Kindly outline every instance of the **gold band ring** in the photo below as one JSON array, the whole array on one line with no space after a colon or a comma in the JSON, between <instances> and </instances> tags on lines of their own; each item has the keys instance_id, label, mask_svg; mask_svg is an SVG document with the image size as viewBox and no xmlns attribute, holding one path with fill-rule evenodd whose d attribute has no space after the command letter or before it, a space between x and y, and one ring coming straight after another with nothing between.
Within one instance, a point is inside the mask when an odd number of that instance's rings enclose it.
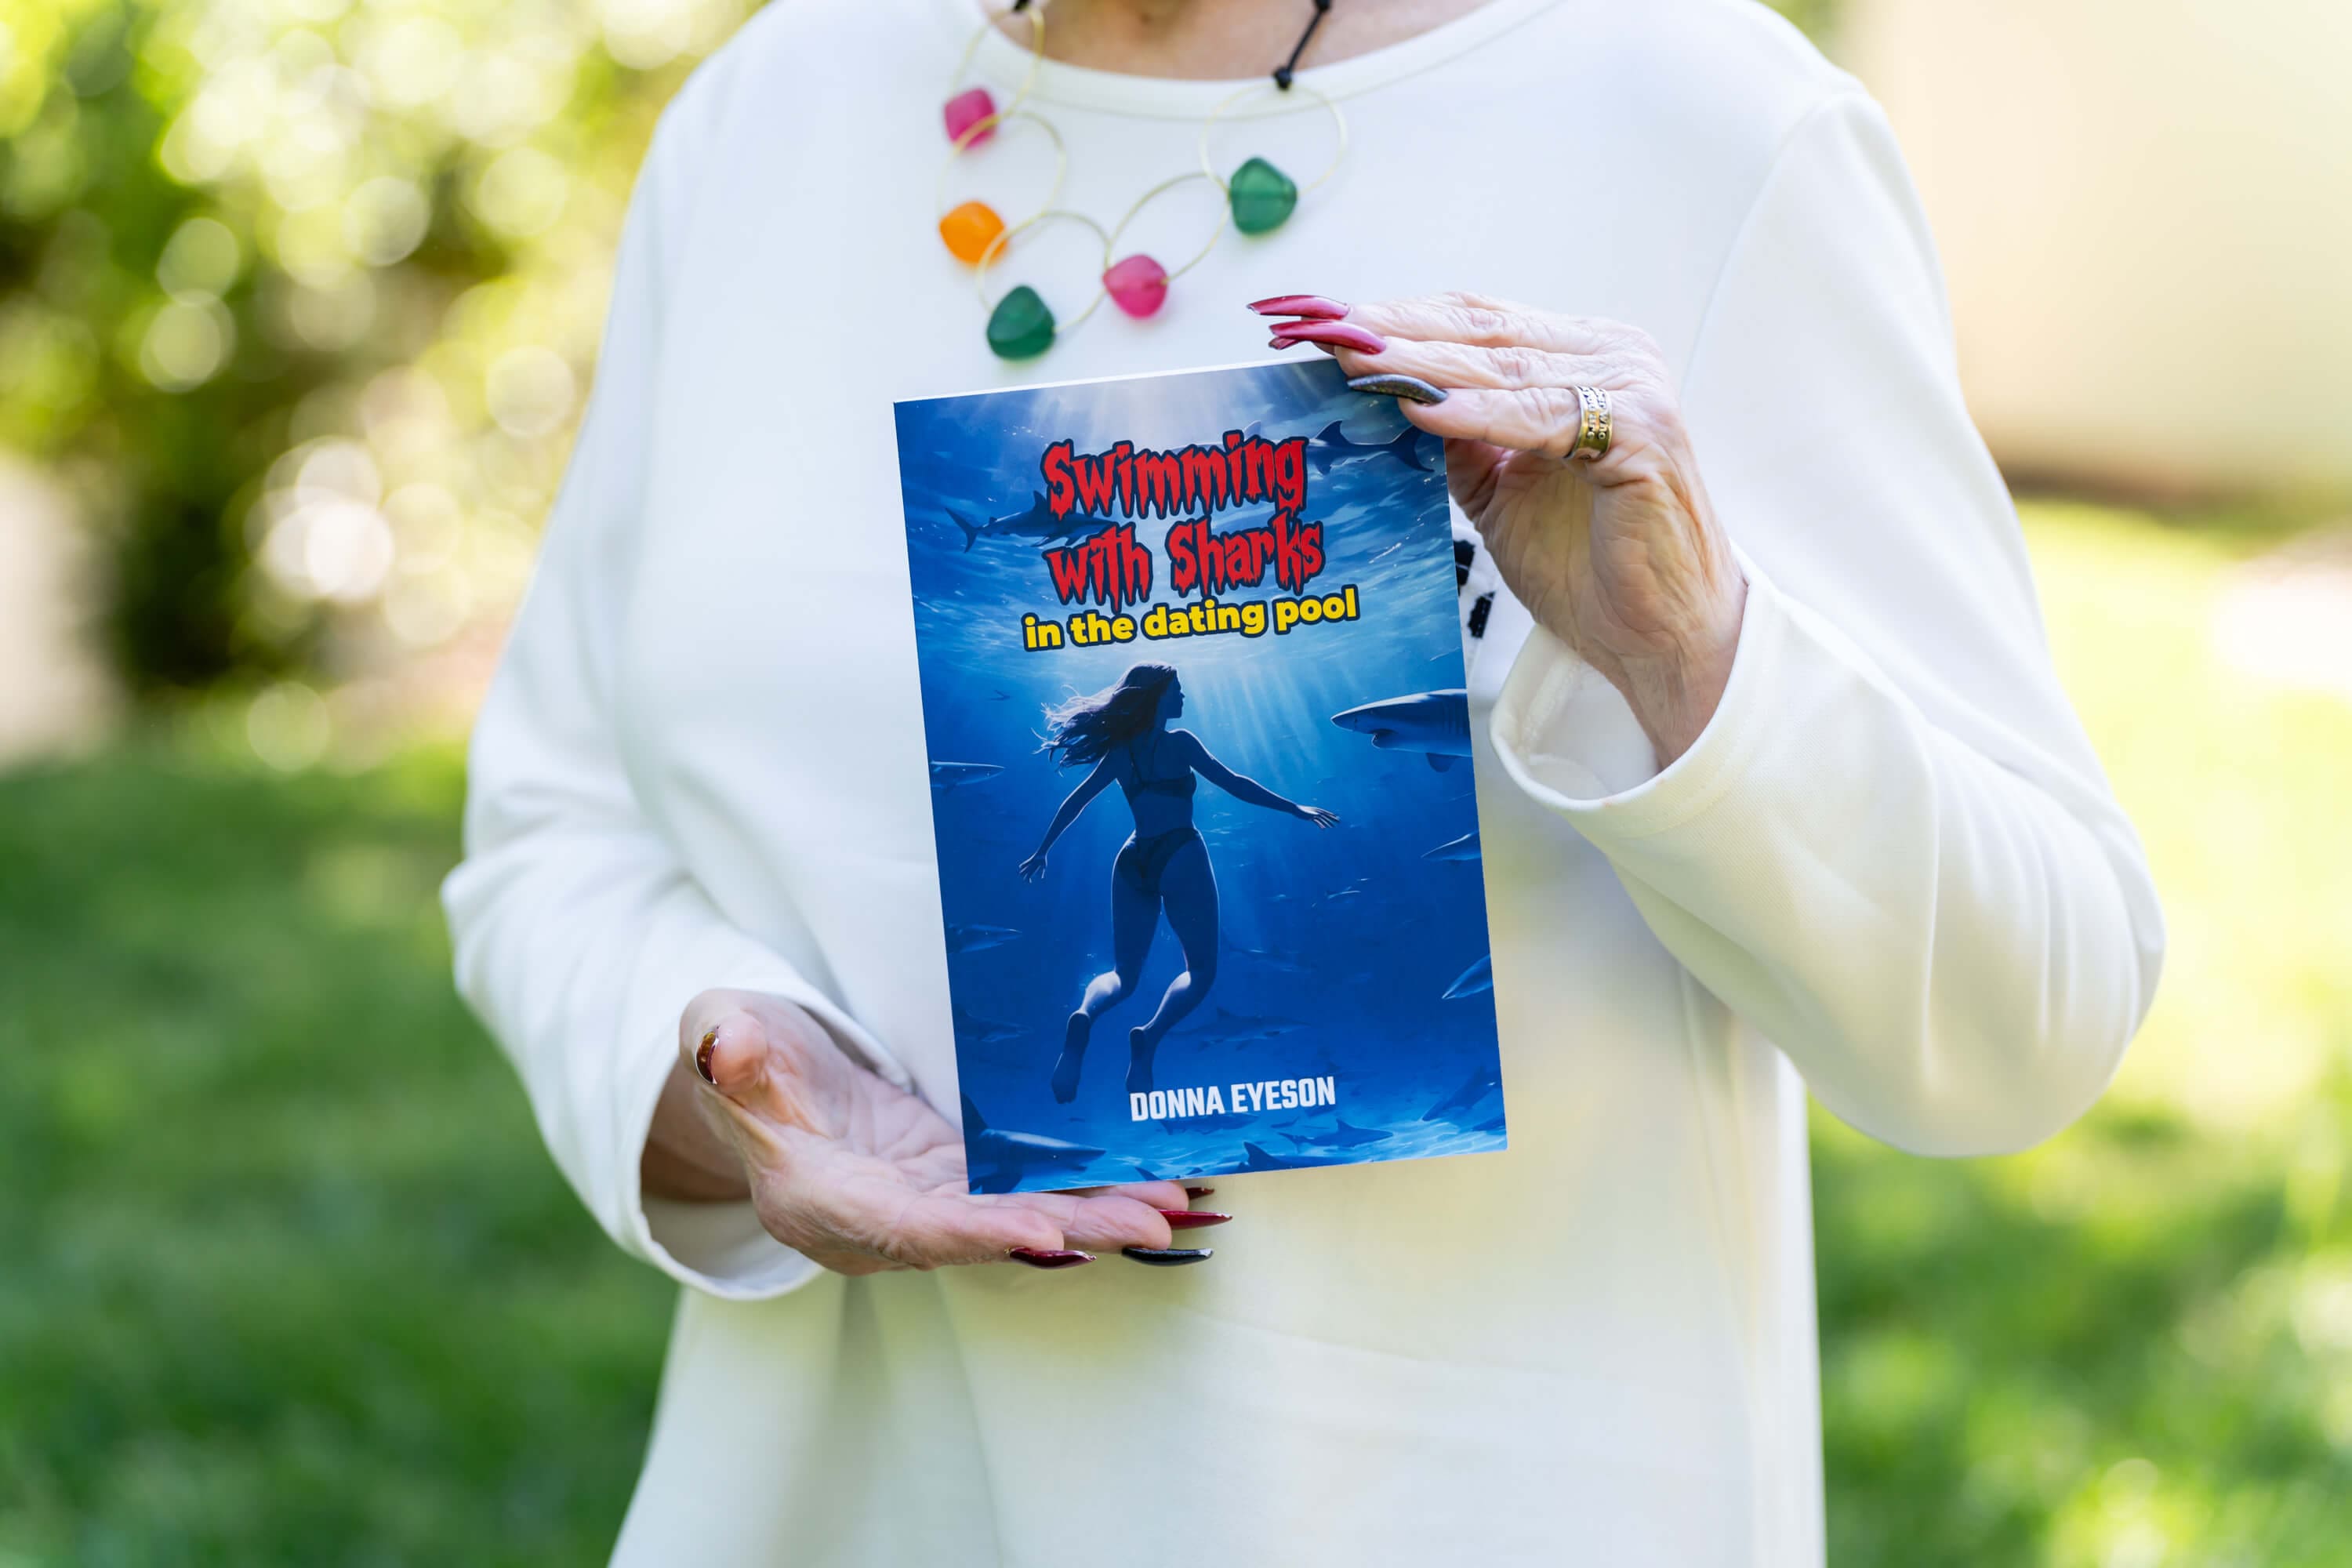
<instances>
[{"instance_id":1,"label":"gold band ring","mask_svg":"<svg viewBox=\"0 0 2352 1568\"><path fill-rule=\"evenodd\" d=\"M1580 424L1569 455L1572 459L1597 460L1608 453L1612 437L1612 400L1608 390L1588 385L1580 385L1575 388L1580 406Z\"/></svg>"}]
</instances>

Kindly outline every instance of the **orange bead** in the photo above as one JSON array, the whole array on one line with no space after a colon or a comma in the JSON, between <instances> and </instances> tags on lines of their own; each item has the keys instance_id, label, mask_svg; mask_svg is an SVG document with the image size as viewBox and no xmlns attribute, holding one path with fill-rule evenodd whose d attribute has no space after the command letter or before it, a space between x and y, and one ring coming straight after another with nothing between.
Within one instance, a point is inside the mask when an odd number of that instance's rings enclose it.
<instances>
[{"instance_id":1,"label":"orange bead","mask_svg":"<svg viewBox=\"0 0 2352 1568\"><path fill-rule=\"evenodd\" d=\"M947 248L959 259L967 263L977 263L1004 229L1003 222L992 207L979 201L968 201L952 209L940 220L939 230Z\"/></svg>"}]
</instances>

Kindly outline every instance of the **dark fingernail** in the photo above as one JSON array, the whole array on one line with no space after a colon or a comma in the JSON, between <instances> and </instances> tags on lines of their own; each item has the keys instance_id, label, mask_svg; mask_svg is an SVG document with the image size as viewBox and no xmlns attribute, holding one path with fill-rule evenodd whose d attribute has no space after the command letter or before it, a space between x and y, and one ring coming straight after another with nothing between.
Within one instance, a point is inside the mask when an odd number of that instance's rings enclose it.
<instances>
[{"instance_id":1,"label":"dark fingernail","mask_svg":"<svg viewBox=\"0 0 2352 1568\"><path fill-rule=\"evenodd\" d=\"M1195 1199L1213 1194L1214 1191L1213 1187L1204 1186L1188 1186L1184 1189L1187 1196Z\"/></svg>"},{"instance_id":2,"label":"dark fingernail","mask_svg":"<svg viewBox=\"0 0 2352 1568\"><path fill-rule=\"evenodd\" d=\"M717 1087L712 1068L712 1059L718 1031L714 1026L701 1038L695 1058L697 1069L703 1079L713 1087Z\"/></svg>"},{"instance_id":3,"label":"dark fingernail","mask_svg":"<svg viewBox=\"0 0 2352 1568\"><path fill-rule=\"evenodd\" d=\"M1347 383L1350 389L1370 394L1396 396L1424 404L1437 404L1446 400L1448 395L1444 390L1417 377L1397 374L1377 374L1352 378Z\"/></svg>"},{"instance_id":4,"label":"dark fingernail","mask_svg":"<svg viewBox=\"0 0 2352 1568\"><path fill-rule=\"evenodd\" d=\"M1173 1267L1204 1261L1213 1255L1212 1248L1150 1248L1130 1246L1121 1249L1124 1256L1138 1262L1157 1267Z\"/></svg>"},{"instance_id":5,"label":"dark fingernail","mask_svg":"<svg viewBox=\"0 0 2352 1568\"><path fill-rule=\"evenodd\" d=\"M1233 1216L1223 1212L1184 1210L1159 1210L1172 1230L1201 1228L1227 1223Z\"/></svg>"},{"instance_id":6,"label":"dark fingernail","mask_svg":"<svg viewBox=\"0 0 2352 1568\"><path fill-rule=\"evenodd\" d=\"M1276 346L1288 346L1288 342L1302 341L1344 347L1366 353L1381 353L1389 346L1382 338L1359 326L1341 321L1297 321L1277 323L1273 329Z\"/></svg>"},{"instance_id":7,"label":"dark fingernail","mask_svg":"<svg viewBox=\"0 0 2352 1568\"><path fill-rule=\"evenodd\" d=\"M1294 316L1317 320L1335 320L1346 317L1353 308L1345 302L1313 294L1293 294L1272 297L1250 302L1247 309L1262 315Z\"/></svg>"},{"instance_id":8,"label":"dark fingernail","mask_svg":"<svg viewBox=\"0 0 2352 1568\"><path fill-rule=\"evenodd\" d=\"M1094 1256L1084 1251L1057 1249L1036 1249L1023 1247L1009 1249L1008 1256L1012 1260L1042 1269L1055 1269L1093 1262Z\"/></svg>"}]
</instances>

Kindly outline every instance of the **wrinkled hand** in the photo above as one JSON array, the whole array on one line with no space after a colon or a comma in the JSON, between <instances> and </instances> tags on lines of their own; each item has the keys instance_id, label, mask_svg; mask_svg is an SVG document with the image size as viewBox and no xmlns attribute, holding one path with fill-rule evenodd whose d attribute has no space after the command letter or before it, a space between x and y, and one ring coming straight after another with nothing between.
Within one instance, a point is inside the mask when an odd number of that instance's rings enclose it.
<instances>
[{"instance_id":1,"label":"wrinkled hand","mask_svg":"<svg viewBox=\"0 0 2352 1568\"><path fill-rule=\"evenodd\" d=\"M1339 345L1335 353L1350 376L1395 373L1421 378L1449 394L1442 403L1399 402L1410 422L1445 439L1450 489L1486 542L1507 584L1537 620L1617 686L1644 727L1664 766L1686 751L1713 715L1728 679L1744 609L1747 584L1706 498L1675 394L1655 345L1641 330L1612 321L1560 315L1475 294L1456 293L1353 305L1343 319L1386 342L1378 353ZM1581 424L1579 384L1611 393L1612 442L1602 458L1567 460Z\"/></svg>"},{"instance_id":2,"label":"wrinkled hand","mask_svg":"<svg viewBox=\"0 0 2352 1568\"><path fill-rule=\"evenodd\" d=\"M741 1159L752 1202L768 1233L825 1268L845 1274L1004 1261L1019 1248L1044 1255L1047 1264L1085 1260L1070 1254L1093 1248L1169 1247L1171 1231L1159 1210L1185 1208L1187 1194L1178 1183L1153 1183L1061 1193L969 1195L961 1131L931 1108L850 1060L822 1025L787 1000L760 993L713 990L695 998L680 1018L680 1051L707 1118Z\"/></svg>"}]
</instances>

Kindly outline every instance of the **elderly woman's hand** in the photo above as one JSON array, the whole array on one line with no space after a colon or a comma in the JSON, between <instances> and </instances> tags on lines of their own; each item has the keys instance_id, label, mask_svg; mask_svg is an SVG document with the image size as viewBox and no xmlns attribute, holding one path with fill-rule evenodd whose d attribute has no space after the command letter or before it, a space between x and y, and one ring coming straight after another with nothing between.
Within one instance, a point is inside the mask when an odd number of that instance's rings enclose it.
<instances>
[{"instance_id":1,"label":"elderly woman's hand","mask_svg":"<svg viewBox=\"0 0 2352 1568\"><path fill-rule=\"evenodd\" d=\"M970 1195L961 1132L919 1098L907 1094L849 1059L821 1024L788 1000L760 993L713 990L697 997L681 1016L680 1059L707 1128L719 1140L691 1158L716 1175L728 1160L740 1162L740 1181L725 1184L738 1196L745 1188L769 1234L824 1267L846 1275L1013 1259L1050 1268L1087 1261L1085 1248L1170 1247L1170 1210L1185 1220L1186 1191L1177 1183L1150 1183L1068 1193Z\"/></svg>"},{"instance_id":2,"label":"elderly woman's hand","mask_svg":"<svg viewBox=\"0 0 2352 1568\"><path fill-rule=\"evenodd\" d=\"M1744 609L1746 583L1705 495L1675 395L1655 346L1642 331L1615 321L1559 315L1474 294L1458 293L1358 304L1319 332L1317 322L1276 324L1276 342L1303 326L1354 376L1403 374L1444 391L1443 402L1400 401L1408 420L1445 439L1449 482L1455 500L1486 541L1504 580L1537 621L1602 673L1623 694L1665 765L1685 752L1711 719L1727 681ZM1611 394L1612 436L1605 457L1570 460L1581 422L1579 384ZM1267 311L1332 317L1343 307L1292 299Z\"/></svg>"}]
</instances>

